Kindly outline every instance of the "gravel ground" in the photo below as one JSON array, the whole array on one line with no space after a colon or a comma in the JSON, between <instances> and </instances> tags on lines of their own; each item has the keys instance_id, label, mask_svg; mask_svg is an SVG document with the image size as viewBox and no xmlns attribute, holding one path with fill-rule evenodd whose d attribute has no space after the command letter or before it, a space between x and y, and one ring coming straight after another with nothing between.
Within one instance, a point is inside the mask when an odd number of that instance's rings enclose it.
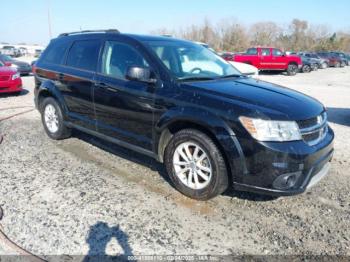
<instances>
[{"instance_id":1,"label":"gravel ground","mask_svg":"<svg viewBox=\"0 0 350 262\"><path fill-rule=\"evenodd\" d=\"M208 202L197 202L184 197L170 185L162 166L151 159L77 132L74 137L63 141L52 141L45 134L37 111L29 111L33 106L33 77L23 77L26 91L20 96L0 96L0 119L9 118L0 122L0 134L4 134L4 140L0 147L0 203L5 213L2 223L4 231L12 240L26 249L38 255L49 255L64 254L75 255L98 254L121 255L182 254L211 254L216 255L231 254L326 255L350 255L350 164L349 159L350 109L350 67L340 69L328 69L292 77L281 75L261 75L261 79L287 86L315 97L325 104L329 110L330 124L336 133L335 156L329 176L308 192L299 196L275 198L230 191ZM4 246L0 246L0 254L12 254Z\"/></svg>"}]
</instances>

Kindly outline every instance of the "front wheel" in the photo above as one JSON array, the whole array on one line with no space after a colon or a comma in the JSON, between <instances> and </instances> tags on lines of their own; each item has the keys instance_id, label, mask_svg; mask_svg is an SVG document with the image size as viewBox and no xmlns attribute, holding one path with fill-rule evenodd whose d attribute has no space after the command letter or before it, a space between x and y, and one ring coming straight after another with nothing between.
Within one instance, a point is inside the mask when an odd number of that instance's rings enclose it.
<instances>
[{"instance_id":1,"label":"front wheel","mask_svg":"<svg viewBox=\"0 0 350 262\"><path fill-rule=\"evenodd\" d=\"M321 67L322 69L326 69L328 66L329 65L325 62L323 63L322 63Z\"/></svg>"},{"instance_id":2,"label":"front wheel","mask_svg":"<svg viewBox=\"0 0 350 262\"><path fill-rule=\"evenodd\" d=\"M41 117L44 128L46 132L49 137L55 140L59 140L67 138L71 136L71 129L65 126L64 121L63 114L61 108L55 99L51 97L46 97L42 102L40 107Z\"/></svg>"},{"instance_id":3,"label":"front wheel","mask_svg":"<svg viewBox=\"0 0 350 262\"><path fill-rule=\"evenodd\" d=\"M210 137L200 131L193 129L185 129L176 133L171 140L165 150L165 163L167 171L176 189L188 197L199 200L208 200L224 192L228 186L228 177L226 165L222 154L217 146Z\"/></svg>"},{"instance_id":4,"label":"front wheel","mask_svg":"<svg viewBox=\"0 0 350 262\"><path fill-rule=\"evenodd\" d=\"M305 73L310 73L311 71L311 67L308 65L304 65L302 69L302 72Z\"/></svg>"},{"instance_id":5,"label":"front wheel","mask_svg":"<svg viewBox=\"0 0 350 262\"><path fill-rule=\"evenodd\" d=\"M295 64L289 64L287 69L287 73L289 76L293 76L297 74L298 70L298 66Z\"/></svg>"}]
</instances>

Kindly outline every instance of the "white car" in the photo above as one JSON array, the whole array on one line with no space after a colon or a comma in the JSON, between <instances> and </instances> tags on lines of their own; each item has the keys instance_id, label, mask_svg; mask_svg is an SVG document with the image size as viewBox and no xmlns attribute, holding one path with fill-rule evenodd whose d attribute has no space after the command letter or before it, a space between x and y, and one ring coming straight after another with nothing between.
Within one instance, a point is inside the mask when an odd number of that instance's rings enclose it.
<instances>
[{"instance_id":1,"label":"white car","mask_svg":"<svg viewBox=\"0 0 350 262\"><path fill-rule=\"evenodd\" d=\"M231 61L227 61L232 65L239 71L243 74L250 77L257 78L259 74L259 70L255 67L251 65L244 63L237 62ZM194 42L210 50L220 56L218 53L207 44L202 42Z\"/></svg>"},{"instance_id":2,"label":"white car","mask_svg":"<svg viewBox=\"0 0 350 262\"><path fill-rule=\"evenodd\" d=\"M231 61L227 61L231 64L239 71L243 74L254 78L257 78L259 74L259 69L249 64L237 62Z\"/></svg>"}]
</instances>

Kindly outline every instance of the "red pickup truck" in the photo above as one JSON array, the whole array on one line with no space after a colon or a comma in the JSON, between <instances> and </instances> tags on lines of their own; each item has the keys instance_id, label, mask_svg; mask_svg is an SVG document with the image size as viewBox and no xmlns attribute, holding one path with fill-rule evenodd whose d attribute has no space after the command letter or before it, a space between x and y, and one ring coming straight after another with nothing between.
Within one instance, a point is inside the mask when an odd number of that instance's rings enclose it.
<instances>
[{"instance_id":1,"label":"red pickup truck","mask_svg":"<svg viewBox=\"0 0 350 262\"><path fill-rule=\"evenodd\" d=\"M286 71L288 75L295 75L299 70L302 66L302 61L300 57L295 55L287 55L279 49L275 48L267 47L254 47L249 49L243 54L237 54L233 57L233 61L245 63L250 64L256 67L260 70L271 70Z\"/></svg>"}]
</instances>

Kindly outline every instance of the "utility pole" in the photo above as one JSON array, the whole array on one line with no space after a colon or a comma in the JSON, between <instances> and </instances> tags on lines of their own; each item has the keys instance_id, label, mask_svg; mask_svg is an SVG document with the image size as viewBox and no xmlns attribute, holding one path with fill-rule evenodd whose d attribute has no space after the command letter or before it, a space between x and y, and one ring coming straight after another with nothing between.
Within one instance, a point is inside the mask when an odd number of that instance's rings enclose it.
<instances>
[{"instance_id":1,"label":"utility pole","mask_svg":"<svg viewBox=\"0 0 350 262\"><path fill-rule=\"evenodd\" d=\"M48 22L49 38L51 41L52 35L51 23L50 8L50 0L47 0L47 10Z\"/></svg>"}]
</instances>

